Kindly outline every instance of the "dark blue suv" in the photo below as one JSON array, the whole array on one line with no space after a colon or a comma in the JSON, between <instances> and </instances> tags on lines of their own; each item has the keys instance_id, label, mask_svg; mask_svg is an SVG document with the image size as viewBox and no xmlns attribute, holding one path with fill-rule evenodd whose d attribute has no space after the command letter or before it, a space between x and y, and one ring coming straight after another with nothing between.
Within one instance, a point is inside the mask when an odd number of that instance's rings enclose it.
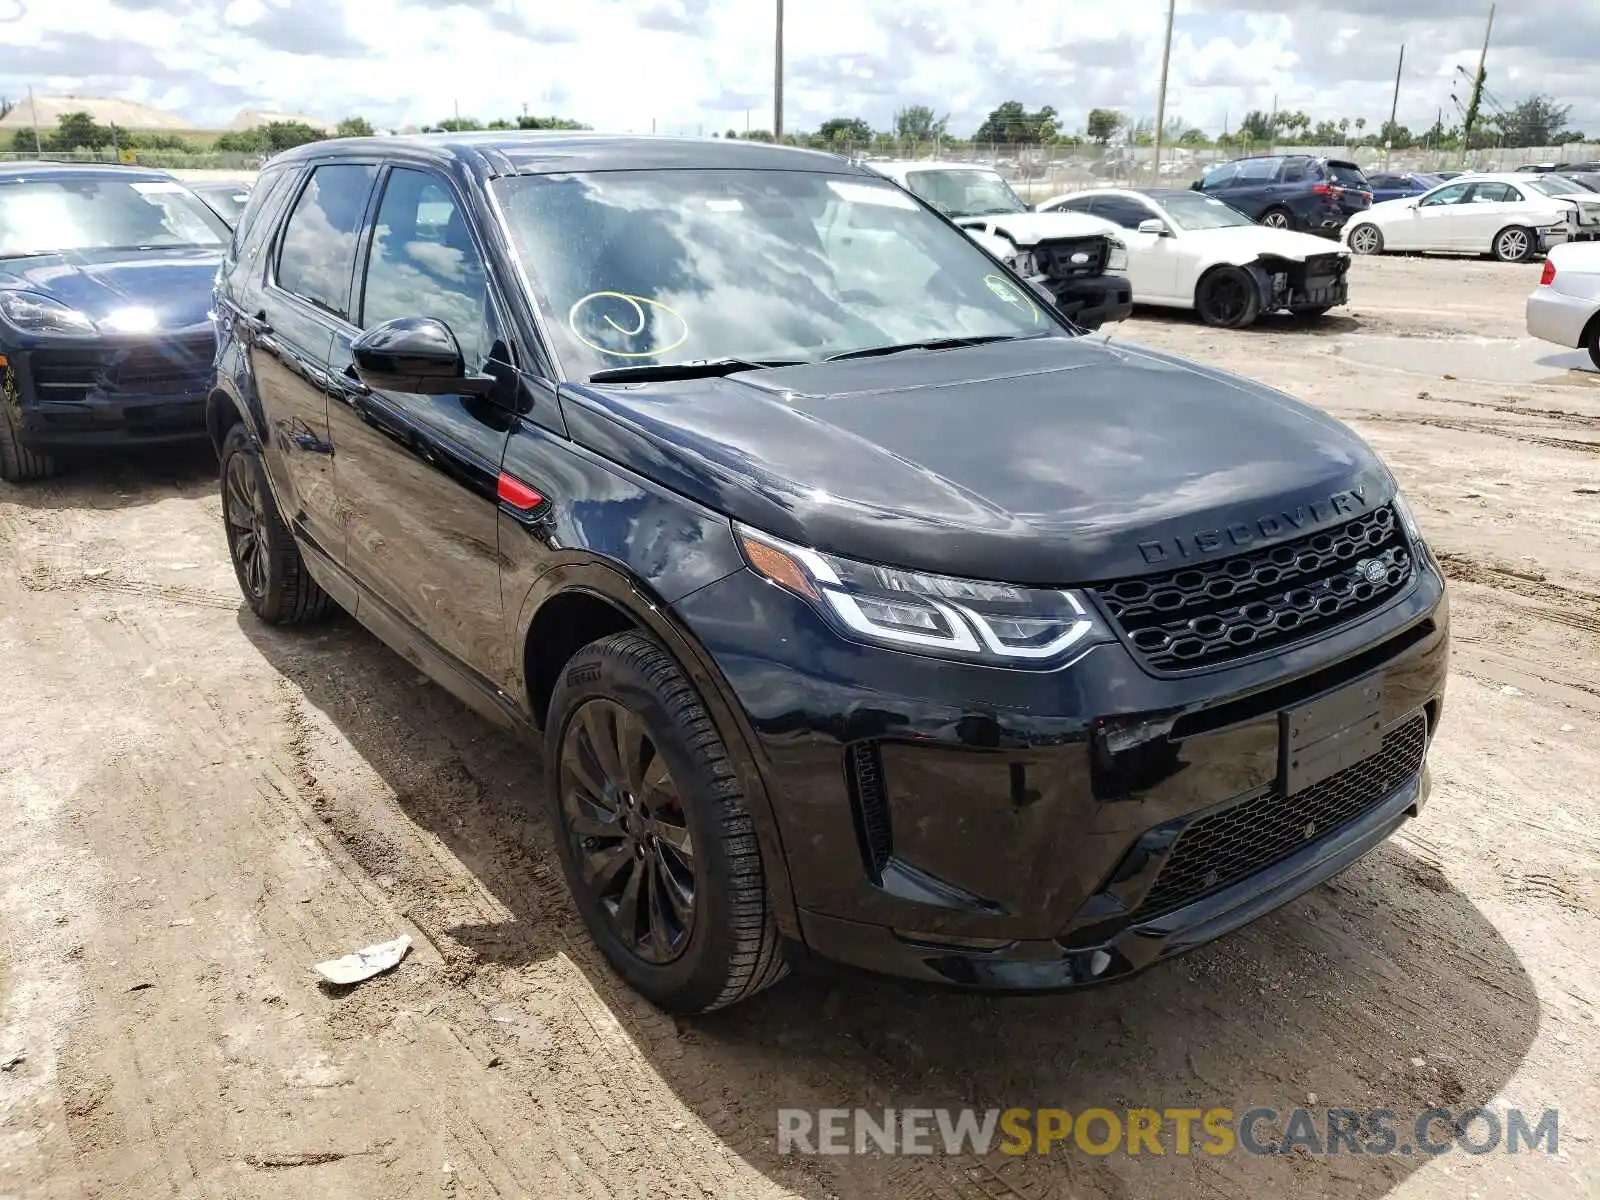
<instances>
[{"instance_id":1,"label":"dark blue suv","mask_svg":"<svg viewBox=\"0 0 1600 1200\"><path fill-rule=\"evenodd\" d=\"M1336 237L1349 217L1372 206L1371 188L1360 167L1353 162L1291 154L1243 158L1215 167L1191 187L1227 203L1264 225Z\"/></svg>"},{"instance_id":2,"label":"dark blue suv","mask_svg":"<svg viewBox=\"0 0 1600 1200\"><path fill-rule=\"evenodd\" d=\"M204 403L216 344L209 313L212 282L230 230L205 203L171 175L128 167L33 162L0 166L0 479L12 482L46 477L56 470L56 454L76 448L205 438Z\"/></svg>"}]
</instances>

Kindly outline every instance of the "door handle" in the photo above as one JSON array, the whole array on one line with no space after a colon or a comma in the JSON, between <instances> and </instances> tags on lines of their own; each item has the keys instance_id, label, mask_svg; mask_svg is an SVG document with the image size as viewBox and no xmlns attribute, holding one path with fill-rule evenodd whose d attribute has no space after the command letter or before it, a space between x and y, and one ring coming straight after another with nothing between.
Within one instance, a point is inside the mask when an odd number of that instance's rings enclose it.
<instances>
[{"instance_id":1,"label":"door handle","mask_svg":"<svg viewBox=\"0 0 1600 1200\"><path fill-rule=\"evenodd\" d=\"M242 314L239 318L239 322L251 335L262 336L271 335L273 328L266 318L266 313L264 309L251 316Z\"/></svg>"}]
</instances>

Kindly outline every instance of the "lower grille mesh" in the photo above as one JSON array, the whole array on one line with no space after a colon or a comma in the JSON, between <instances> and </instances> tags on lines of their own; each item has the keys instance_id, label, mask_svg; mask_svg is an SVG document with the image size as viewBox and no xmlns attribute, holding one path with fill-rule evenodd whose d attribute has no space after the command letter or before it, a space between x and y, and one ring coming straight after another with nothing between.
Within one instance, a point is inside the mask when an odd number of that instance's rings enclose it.
<instances>
[{"instance_id":1,"label":"lower grille mesh","mask_svg":"<svg viewBox=\"0 0 1600 1200\"><path fill-rule=\"evenodd\" d=\"M1290 798L1274 790L1195 820L1182 831L1156 881L1134 915L1142 919L1179 907L1249 876L1356 819L1422 769L1427 739L1427 718L1420 714L1385 733L1381 751Z\"/></svg>"}]
</instances>

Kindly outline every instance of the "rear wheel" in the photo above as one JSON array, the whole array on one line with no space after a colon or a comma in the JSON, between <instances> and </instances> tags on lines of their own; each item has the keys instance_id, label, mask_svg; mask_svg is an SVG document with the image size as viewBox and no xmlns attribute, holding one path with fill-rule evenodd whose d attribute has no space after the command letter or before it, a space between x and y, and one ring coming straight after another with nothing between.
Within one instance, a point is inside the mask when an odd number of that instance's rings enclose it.
<instances>
[{"instance_id":1,"label":"rear wheel","mask_svg":"<svg viewBox=\"0 0 1600 1200\"><path fill-rule=\"evenodd\" d=\"M1354 253L1365 255L1376 255L1383 253L1384 243L1381 231L1375 226L1369 223L1364 223L1353 227L1348 236L1348 244Z\"/></svg>"},{"instance_id":2,"label":"rear wheel","mask_svg":"<svg viewBox=\"0 0 1600 1200\"><path fill-rule=\"evenodd\" d=\"M1535 242L1529 230L1523 227L1511 226L1499 232L1492 243L1492 254L1498 260L1504 262L1524 262L1533 254Z\"/></svg>"},{"instance_id":3,"label":"rear wheel","mask_svg":"<svg viewBox=\"0 0 1600 1200\"><path fill-rule=\"evenodd\" d=\"M272 497L257 445L243 424L235 424L225 436L221 458L221 488L226 536L236 576L247 603L256 616L270 624L288 624L311 620L323 615L333 603L310 574Z\"/></svg>"},{"instance_id":4,"label":"rear wheel","mask_svg":"<svg viewBox=\"0 0 1600 1200\"><path fill-rule=\"evenodd\" d=\"M550 702L546 731L546 795L560 858L580 915L600 951L628 984L662 1009L688 1014L710 1011L752 996L784 975L786 966L770 905L755 830L726 747L699 697L670 655L654 640L638 632L610 634L582 649L567 663Z\"/></svg>"},{"instance_id":5,"label":"rear wheel","mask_svg":"<svg viewBox=\"0 0 1600 1200\"><path fill-rule=\"evenodd\" d=\"M24 444L21 435L21 423L9 367L6 367L4 393L0 398L0 479L9 482L22 482L48 478L56 473L56 463L52 456L34 451Z\"/></svg>"},{"instance_id":6,"label":"rear wheel","mask_svg":"<svg viewBox=\"0 0 1600 1200\"><path fill-rule=\"evenodd\" d=\"M1260 294L1254 278L1245 270L1232 266L1223 266L1212 271L1203 278L1197 289L1196 308L1203 321L1208 325L1225 328L1241 328L1251 324L1258 318L1260 307Z\"/></svg>"},{"instance_id":7,"label":"rear wheel","mask_svg":"<svg viewBox=\"0 0 1600 1200\"><path fill-rule=\"evenodd\" d=\"M1600 316L1591 321L1587 331L1584 345L1596 369L1600 371Z\"/></svg>"},{"instance_id":8,"label":"rear wheel","mask_svg":"<svg viewBox=\"0 0 1600 1200\"><path fill-rule=\"evenodd\" d=\"M1293 229L1293 217L1289 210L1281 207L1276 207L1266 210L1260 219L1260 224L1267 227L1283 229Z\"/></svg>"}]
</instances>

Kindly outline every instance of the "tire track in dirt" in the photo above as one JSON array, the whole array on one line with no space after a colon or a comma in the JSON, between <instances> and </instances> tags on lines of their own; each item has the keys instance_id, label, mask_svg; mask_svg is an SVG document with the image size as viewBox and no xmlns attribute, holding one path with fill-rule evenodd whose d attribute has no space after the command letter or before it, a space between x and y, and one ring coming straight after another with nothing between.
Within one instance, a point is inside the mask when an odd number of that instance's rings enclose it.
<instances>
[{"instance_id":1,"label":"tire track in dirt","mask_svg":"<svg viewBox=\"0 0 1600 1200\"><path fill-rule=\"evenodd\" d=\"M1518 610L1530 616L1555 622L1587 633L1600 634L1600 595L1549 582L1539 575L1484 563L1461 551L1435 551L1447 578L1453 581L1474 584L1509 593L1535 603L1518 606Z\"/></svg>"},{"instance_id":2,"label":"tire track in dirt","mask_svg":"<svg viewBox=\"0 0 1600 1200\"><path fill-rule=\"evenodd\" d=\"M1497 423L1442 417L1409 415L1389 412L1363 412L1352 416L1355 421L1440 428L1460 432L1478 433L1556 449L1600 454L1600 441L1592 442L1577 439L1557 438L1511 429Z\"/></svg>"}]
</instances>

